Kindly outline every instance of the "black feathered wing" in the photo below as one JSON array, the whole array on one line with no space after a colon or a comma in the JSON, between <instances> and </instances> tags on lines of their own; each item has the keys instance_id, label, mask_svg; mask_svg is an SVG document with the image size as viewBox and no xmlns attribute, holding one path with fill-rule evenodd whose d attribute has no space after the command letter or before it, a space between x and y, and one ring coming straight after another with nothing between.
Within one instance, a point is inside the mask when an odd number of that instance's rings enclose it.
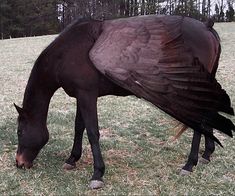
<instances>
[{"instance_id":1,"label":"black feathered wing","mask_svg":"<svg viewBox=\"0 0 235 196\"><path fill-rule=\"evenodd\" d=\"M231 121L218 113L220 111L230 114L234 114L231 105L229 97L216 80L208 72L201 63L199 59L194 57L190 49L185 45L183 36L181 32L181 24L183 19L179 17L172 18L168 17L163 19L162 17L152 18L144 17L138 20L135 18L131 20L122 19L118 21L110 21L104 25L104 29L101 35L90 52L90 57L96 68L117 84L130 91L138 97L144 98L167 113L190 127L211 137L219 143L217 139L206 131L209 126L219 130L232 137L232 132L235 128Z\"/></svg>"}]
</instances>

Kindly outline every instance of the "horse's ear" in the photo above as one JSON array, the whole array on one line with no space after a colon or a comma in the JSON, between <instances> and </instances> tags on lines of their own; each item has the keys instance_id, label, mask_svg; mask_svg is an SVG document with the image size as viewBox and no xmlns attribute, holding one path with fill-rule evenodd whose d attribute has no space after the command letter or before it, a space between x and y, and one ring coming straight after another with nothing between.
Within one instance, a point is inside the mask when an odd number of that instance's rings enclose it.
<instances>
[{"instance_id":1,"label":"horse's ear","mask_svg":"<svg viewBox=\"0 0 235 196\"><path fill-rule=\"evenodd\" d=\"M14 103L14 105L16 109L20 116L21 115L24 113L23 108L22 108L18 106Z\"/></svg>"}]
</instances>

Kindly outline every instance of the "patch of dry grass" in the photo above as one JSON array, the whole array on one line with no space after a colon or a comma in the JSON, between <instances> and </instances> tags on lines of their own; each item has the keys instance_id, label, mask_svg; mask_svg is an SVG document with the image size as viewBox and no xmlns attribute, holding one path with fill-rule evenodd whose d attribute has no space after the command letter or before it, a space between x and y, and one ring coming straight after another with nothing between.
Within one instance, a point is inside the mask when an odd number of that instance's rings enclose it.
<instances>
[{"instance_id":1,"label":"patch of dry grass","mask_svg":"<svg viewBox=\"0 0 235 196\"><path fill-rule=\"evenodd\" d=\"M88 185L92 172L92 159L90 147L85 135L82 159L77 164L77 169L65 173L61 167L68 156L72 147L75 112L75 100L69 97L61 90L56 92L51 102L48 120L48 127L50 131L50 141L42 151L35 162L33 169L23 171L15 168L15 153L17 144L16 131L16 119L17 115L13 106L13 102L20 104L23 98L24 89L31 69L36 58L45 46L53 40L55 36L44 36L40 37L15 39L0 41L0 80L1 84L0 95L0 195L7 195L113 195L235 195L235 153L234 140L220 135L225 149L217 148L209 165L199 165L193 174L187 177L182 177L177 174L185 162L189 151L192 134L190 130L177 141L172 143L168 140L174 134L173 129L176 124L171 118L147 103L134 97L119 97L111 96L100 98L98 104L102 151L106 164L106 173L104 178L106 185L102 190L93 191L88 189ZM231 97L233 107L235 107L235 32L235 23L224 24L215 24L221 38L223 51L217 77ZM235 123L235 117L231 118Z\"/></svg>"}]
</instances>

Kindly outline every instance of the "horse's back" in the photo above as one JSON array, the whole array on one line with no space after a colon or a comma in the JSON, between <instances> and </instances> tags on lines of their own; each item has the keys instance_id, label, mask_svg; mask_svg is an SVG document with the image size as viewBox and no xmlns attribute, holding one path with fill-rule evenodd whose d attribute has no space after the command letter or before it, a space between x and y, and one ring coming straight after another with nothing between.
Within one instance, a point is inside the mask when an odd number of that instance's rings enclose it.
<instances>
[{"instance_id":1,"label":"horse's back","mask_svg":"<svg viewBox=\"0 0 235 196\"><path fill-rule=\"evenodd\" d=\"M133 36L139 36L138 34L144 33L138 29L147 29L150 37L153 36L157 37L157 34L162 34L161 25L168 33L172 34L172 38L179 36L179 34L182 34L185 43L185 47L189 48L192 52L193 56L198 58L209 72L216 71L218 65L216 63L219 57L220 53L220 42L218 37L213 33L214 29L212 29L213 24L207 25L199 21L192 18L179 16L152 15L145 16L139 16L127 18L116 19L108 21L105 21L103 29L111 32L115 29L121 29L126 27L128 33L132 32L128 29L133 28L133 35L126 36L126 38ZM157 44L155 47L159 47Z\"/></svg>"},{"instance_id":2,"label":"horse's back","mask_svg":"<svg viewBox=\"0 0 235 196\"><path fill-rule=\"evenodd\" d=\"M216 61L219 60L220 52L220 43L219 38L212 32L216 30L214 30L207 26L203 23L194 19L185 17L184 21L182 25L182 30L185 42L185 43L192 51L194 56L198 58L209 72L216 72L217 67L218 65Z\"/></svg>"}]
</instances>

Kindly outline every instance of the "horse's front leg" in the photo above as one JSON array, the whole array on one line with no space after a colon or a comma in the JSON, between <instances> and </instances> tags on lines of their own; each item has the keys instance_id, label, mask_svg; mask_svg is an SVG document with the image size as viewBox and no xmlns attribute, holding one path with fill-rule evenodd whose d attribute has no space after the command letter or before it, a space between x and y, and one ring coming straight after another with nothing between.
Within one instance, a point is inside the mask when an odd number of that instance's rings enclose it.
<instances>
[{"instance_id":1,"label":"horse's front leg","mask_svg":"<svg viewBox=\"0 0 235 196\"><path fill-rule=\"evenodd\" d=\"M104 174L105 170L105 167L101 152L99 141L100 134L99 133L98 125L97 108L97 100L98 94L97 92L89 91L79 91L78 96L79 104L83 120L84 120L85 125L87 132L89 143L90 143L93 157L94 171L90 184L90 188L95 189L103 187L104 184L102 178Z\"/></svg>"},{"instance_id":2,"label":"horse's front leg","mask_svg":"<svg viewBox=\"0 0 235 196\"><path fill-rule=\"evenodd\" d=\"M198 132L194 130L193 138L191 146L191 151L189 155L188 160L184 167L182 169L180 174L183 175L187 175L191 173L193 171L193 167L197 165L198 161L198 156L200 144L201 138L201 133Z\"/></svg>"},{"instance_id":3,"label":"horse's front leg","mask_svg":"<svg viewBox=\"0 0 235 196\"><path fill-rule=\"evenodd\" d=\"M71 153L69 158L68 158L63 166L64 169L69 170L73 169L76 167L76 163L80 158L82 154L82 143L83 135L85 127L85 126L81 113L79 104L77 99L77 108L75 122L75 132L74 141Z\"/></svg>"}]
</instances>

